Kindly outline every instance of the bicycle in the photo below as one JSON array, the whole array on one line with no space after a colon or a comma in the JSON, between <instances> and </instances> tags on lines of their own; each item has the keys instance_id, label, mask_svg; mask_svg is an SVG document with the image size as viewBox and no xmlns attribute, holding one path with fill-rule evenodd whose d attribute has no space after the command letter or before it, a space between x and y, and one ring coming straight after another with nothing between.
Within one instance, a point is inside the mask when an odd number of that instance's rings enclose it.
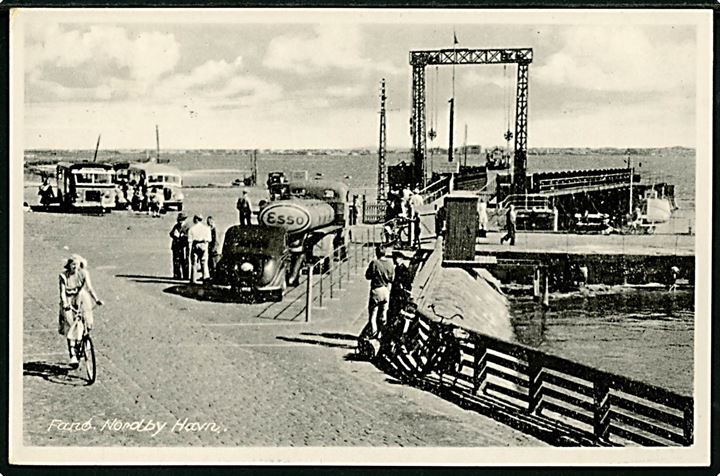
<instances>
[{"instance_id":1,"label":"bicycle","mask_svg":"<svg viewBox=\"0 0 720 476\"><path fill-rule=\"evenodd\" d=\"M96 380L97 373L96 366L96 359L94 346L87 324L86 326L85 318L79 306L70 306L74 316L74 321L82 320L83 332L81 339L75 343L75 354L78 360L78 367L84 367L87 384L92 385ZM97 305L102 305L102 301L98 301Z\"/></svg>"},{"instance_id":2,"label":"bicycle","mask_svg":"<svg viewBox=\"0 0 720 476\"><path fill-rule=\"evenodd\" d=\"M418 318L412 313L400 311L405 321L402 334L398 336L392 346L397 369L406 377L412 379L419 379L433 372L443 375L455 369L460 361L461 351L459 342L454 332L456 327L448 322L456 318L464 319L462 315L458 313L448 317L440 315L435 309L435 304L428 306L441 321L434 323L430 323Z\"/></svg>"}]
</instances>

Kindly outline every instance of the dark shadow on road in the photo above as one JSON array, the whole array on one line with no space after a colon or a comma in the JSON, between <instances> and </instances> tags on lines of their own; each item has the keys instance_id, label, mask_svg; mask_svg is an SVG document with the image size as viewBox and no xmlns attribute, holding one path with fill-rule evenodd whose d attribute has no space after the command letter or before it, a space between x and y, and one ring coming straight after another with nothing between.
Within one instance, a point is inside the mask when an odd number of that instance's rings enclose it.
<instances>
[{"instance_id":1,"label":"dark shadow on road","mask_svg":"<svg viewBox=\"0 0 720 476\"><path fill-rule=\"evenodd\" d=\"M293 337L276 336L276 339L281 340L287 342L293 342L297 343L318 345L321 346L335 348L353 349L356 347L346 344L329 342L317 340L297 338Z\"/></svg>"},{"instance_id":2,"label":"dark shadow on road","mask_svg":"<svg viewBox=\"0 0 720 476\"><path fill-rule=\"evenodd\" d=\"M144 283L159 283L166 284L183 283L187 283L187 281L167 276L138 275L126 274L118 274L114 277L129 279L135 282Z\"/></svg>"},{"instance_id":3,"label":"dark shadow on road","mask_svg":"<svg viewBox=\"0 0 720 476\"><path fill-rule=\"evenodd\" d=\"M232 293L229 289L211 286L205 286L201 284L182 284L173 286L164 289L162 292L200 301L208 301L224 303L247 303L252 304L256 303L252 299Z\"/></svg>"},{"instance_id":4,"label":"dark shadow on road","mask_svg":"<svg viewBox=\"0 0 720 476\"><path fill-rule=\"evenodd\" d=\"M72 374L79 371L67 365L43 361L34 361L32 362L27 362L23 364L23 375L26 376L40 377L47 381L58 384L74 386L82 386L89 385L87 381L77 375Z\"/></svg>"},{"instance_id":5,"label":"dark shadow on road","mask_svg":"<svg viewBox=\"0 0 720 476\"><path fill-rule=\"evenodd\" d=\"M316 336L331 339L344 340L357 341L358 336L350 334L332 333L321 333L301 332L300 335Z\"/></svg>"}]
</instances>

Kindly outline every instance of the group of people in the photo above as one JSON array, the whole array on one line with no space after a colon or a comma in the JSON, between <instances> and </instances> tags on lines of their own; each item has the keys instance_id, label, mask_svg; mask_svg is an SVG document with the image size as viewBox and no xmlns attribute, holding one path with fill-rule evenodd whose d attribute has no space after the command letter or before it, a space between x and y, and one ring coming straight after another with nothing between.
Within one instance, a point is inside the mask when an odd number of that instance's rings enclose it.
<instances>
[{"instance_id":1,"label":"group of people","mask_svg":"<svg viewBox=\"0 0 720 476\"><path fill-rule=\"evenodd\" d=\"M417 188L413 191L406 188L399 193L391 192L387 201L385 218L386 226L386 237L390 237L394 235L391 223L398 219L408 227L408 233L409 241L408 245L413 246L419 246L421 230L420 209L424 204L424 199ZM386 241L393 241L389 239Z\"/></svg>"},{"instance_id":2,"label":"group of people","mask_svg":"<svg viewBox=\"0 0 720 476\"><path fill-rule=\"evenodd\" d=\"M198 283L198 274L201 275L203 283L208 282L214 274L220 255L220 251L217 231L213 217L209 216L205 221L201 214L195 215L191 222L184 213L180 212L174 225L169 234L172 240L171 246L173 262L173 278L181 280L189 280L193 283Z\"/></svg>"},{"instance_id":3,"label":"group of people","mask_svg":"<svg viewBox=\"0 0 720 476\"><path fill-rule=\"evenodd\" d=\"M164 210L165 206L165 188L159 185L147 187L142 181L138 182L131 180L130 182L124 181L116 185L116 198L119 208L124 208L138 212L145 212L154 217L159 217Z\"/></svg>"},{"instance_id":4,"label":"group of people","mask_svg":"<svg viewBox=\"0 0 720 476\"><path fill-rule=\"evenodd\" d=\"M397 317L404 304L409 298L412 284L410 271L401 253L393 253L392 249L385 245L381 245L376 248L376 258L370 262L364 274L370 285L368 305L368 322L360 335L360 339L378 339L382 337L383 330L390 327L388 316L392 319Z\"/></svg>"}]
</instances>

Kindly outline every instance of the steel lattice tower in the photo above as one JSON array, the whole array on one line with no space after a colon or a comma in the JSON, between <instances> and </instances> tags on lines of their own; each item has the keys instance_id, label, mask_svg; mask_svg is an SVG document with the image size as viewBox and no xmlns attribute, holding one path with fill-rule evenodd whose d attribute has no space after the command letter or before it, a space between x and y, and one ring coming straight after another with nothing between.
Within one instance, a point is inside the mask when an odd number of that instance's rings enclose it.
<instances>
[{"instance_id":1,"label":"steel lattice tower","mask_svg":"<svg viewBox=\"0 0 720 476\"><path fill-rule=\"evenodd\" d=\"M387 185L386 150L386 105L385 82L384 78L381 83L380 106L380 119L379 136L378 159L378 179L377 202L380 203L384 202L387 198Z\"/></svg>"},{"instance_id":2,"label":"steel lattice tower","mask_svg":"<svg viewBox=\"0 0 720 476\"><path fill-rule=\"evenodd\" d=\"M425 185L427 172L425 159L427 154L426 131L425 67L429 65L496 64L517 64L516 116L515 131L515 151L513 163L513 186L516 192L524 190L527 165L527 122L529 65L532 61L533 50L529 48L519 49L451 49L410 51L410 64L413 69L411 130L415 182L421 186Z\"/></svg>"}]
</instances>

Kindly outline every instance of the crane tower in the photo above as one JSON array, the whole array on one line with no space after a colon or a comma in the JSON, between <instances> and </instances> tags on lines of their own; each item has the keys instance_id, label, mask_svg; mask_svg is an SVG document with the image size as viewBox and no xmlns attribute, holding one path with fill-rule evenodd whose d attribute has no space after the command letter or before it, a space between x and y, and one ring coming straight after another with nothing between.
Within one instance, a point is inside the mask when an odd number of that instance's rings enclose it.
<instances>
[{"instance_id":1,"label":"crane tower","mask_svg":"<svg viewBox=\"0 0 720 476\"><path fill-rule=\"evenodd\" d=\"M423 187L427 178L426 161L427 151L426 132L425 68L429 65L503 64L518 64L517 74L515 136L512 186L516 193L524 191L526 187L527 149L528 69L533 57L532 48L506 49L454 49L410 51L410 64L412 68L412 105L411 126L414 182Z\"/></svg>"}]
</instances>

